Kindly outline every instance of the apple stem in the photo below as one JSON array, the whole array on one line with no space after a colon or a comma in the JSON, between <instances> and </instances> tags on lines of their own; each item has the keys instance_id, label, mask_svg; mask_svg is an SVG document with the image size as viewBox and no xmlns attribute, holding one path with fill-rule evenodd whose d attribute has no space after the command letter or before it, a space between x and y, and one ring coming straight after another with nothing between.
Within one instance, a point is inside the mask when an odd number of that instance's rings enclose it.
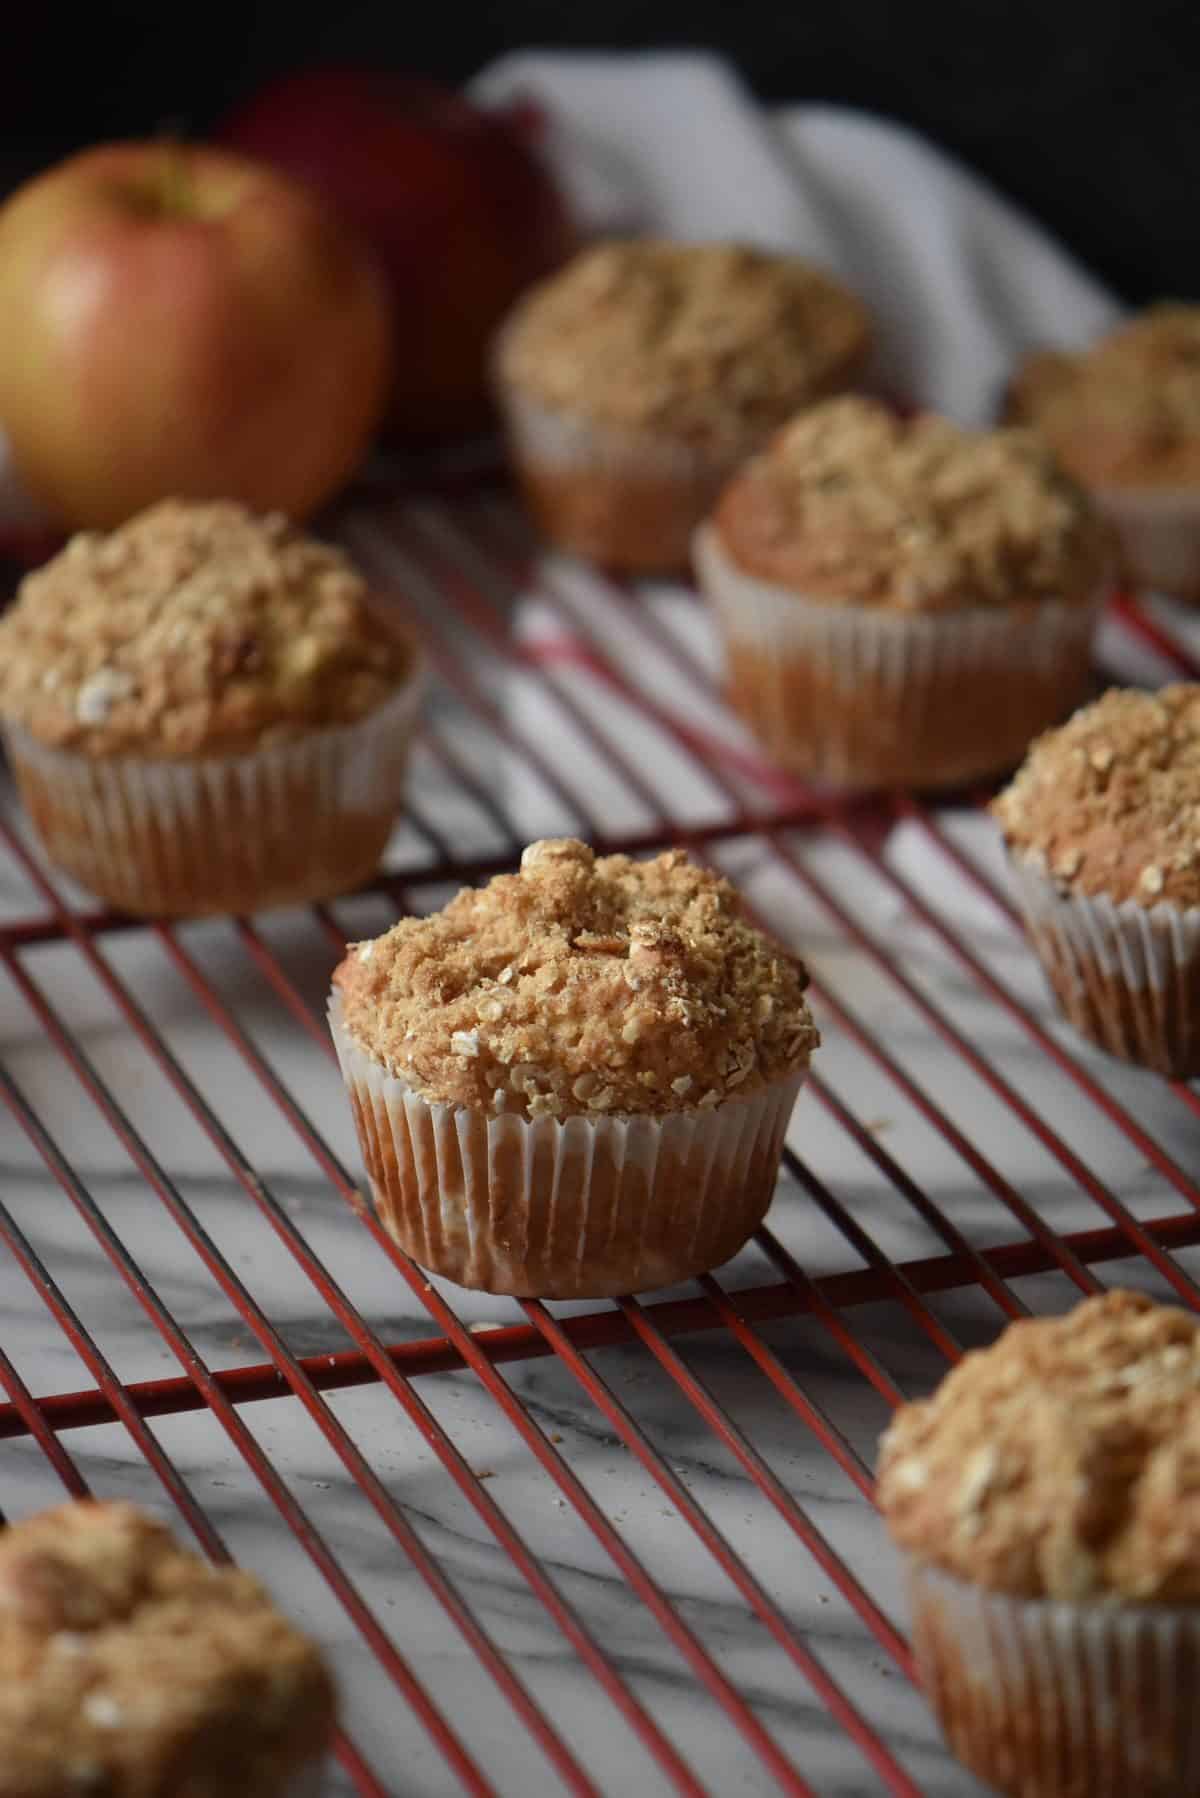
<instances>
[{"instance_id":1,"label":"apple stem","mask_svg":"<svg viewBox=\"0 0 1200 1798\"><path fill-rule=\"evenodd\" d=\"M185 145L178 134L172 131L162 134L161 141L163 155L161 201L164 214L183 215L188 211L191 188Z\"/></svg>"}]
</instances>

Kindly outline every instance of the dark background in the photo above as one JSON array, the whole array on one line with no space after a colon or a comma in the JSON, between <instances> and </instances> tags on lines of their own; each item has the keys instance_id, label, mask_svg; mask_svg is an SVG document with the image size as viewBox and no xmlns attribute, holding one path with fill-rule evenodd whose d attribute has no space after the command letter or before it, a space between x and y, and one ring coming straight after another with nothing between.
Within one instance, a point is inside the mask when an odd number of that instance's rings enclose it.
<instances>
[{"instance_id":1,"label":"dark background","mask_svg":"<svg viewBox=\"0 0 1200 1798\"><path fill-rule=\"evenodd\" d=\"M703 45L728 53L764 98L837 100L902 119L954 150L1048 223L1127 298L1200 297L1200 102L1200 0L938 0L905 6L890 0L742 0L730 5L612 0L563 5L514 0L495 6L294 0L236 6L226 0L38 7L35 0L0 0L0 188L72 147L107 136L144 134L167 125L200 135L225 107L270 74L291 66L358 59L462 80L502 51L528 44L621 47Z\"/></svg>"}]
</instances>

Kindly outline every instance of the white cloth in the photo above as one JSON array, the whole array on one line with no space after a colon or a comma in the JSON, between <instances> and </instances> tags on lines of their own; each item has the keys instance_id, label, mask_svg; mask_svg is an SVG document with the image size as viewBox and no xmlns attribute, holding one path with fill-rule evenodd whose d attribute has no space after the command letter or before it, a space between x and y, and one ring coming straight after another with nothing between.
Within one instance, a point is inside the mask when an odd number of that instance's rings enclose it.
<instances>
[{"instance_id":1,"label":"white cloth","mask_svg":"<svg viewBox=\"0 0 1200 1798\"><path fill-rule=\"evenodd\" d=\"M542 104L549 120L548 150L590 223L698 239L732 239L796 251L839 273L868 303L879 328L879 375L896 394L973 424L989 418L1000 385L1020 352L1036 343L1081 346L1116 321L1120 310L1114 298L1038 225L960 164L903 126L842 108L812 104L767 111L757 104L728 65L701 52L609 55L525 52L508 56L477 79L477 95L494 103L525 95Z\"/></svg>"}]
</instances>

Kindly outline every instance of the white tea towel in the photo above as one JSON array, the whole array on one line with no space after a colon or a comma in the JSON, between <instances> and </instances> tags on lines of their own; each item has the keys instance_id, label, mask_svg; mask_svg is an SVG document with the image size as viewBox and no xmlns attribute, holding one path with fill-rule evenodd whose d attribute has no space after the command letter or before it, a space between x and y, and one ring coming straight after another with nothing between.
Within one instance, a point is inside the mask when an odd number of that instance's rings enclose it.
<instances>
[{"instance_id":1,"label":"white tea towel","mask_svg":"<svg viewBox=\"0 0 1200 1798\"><path fill-rule=\"evenodd\" d=\"M477 79L477 95L496 103L521 95L541 104L548 118L548 150L589 222L600 227L654 231L697 240L732 239L795 251L829 267L862 295L878 323L880 376L897 395L971 423L985 422L1016 355L1036 342L1079 347L1115 322L1121 311L1113 297L1035 222L950 157L904 126L846 109L816 103L766 110L753 99L730 66L702 52L626 55L523 52L508 56Z\"/></svg>"}]
</instances>

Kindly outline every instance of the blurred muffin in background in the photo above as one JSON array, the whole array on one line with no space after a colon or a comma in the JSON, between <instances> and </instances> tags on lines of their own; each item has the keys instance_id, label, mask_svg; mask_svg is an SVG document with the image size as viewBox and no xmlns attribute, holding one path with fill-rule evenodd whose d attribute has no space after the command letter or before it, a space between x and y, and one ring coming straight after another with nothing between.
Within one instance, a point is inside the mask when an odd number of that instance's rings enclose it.
<instances>
[{"instance_id":1,"label":"blurred muffin in background","mask_svg":"<svg viewBox=\"0 0 1200 1798\"><path fill-rule=\"evenodd\" d=\"M1160 304L1118 328L1082 354L1035 351L1018 367L1005 400L1008 421L1035 427L1112 521L1119 540L1123 576L1134 585L1155 589L1179 599L1200 603L1200 305Z\"/></svg>"},{"instance_id":2,"label":"blurred muffin in background","mask_svg":"<svg viewBox=\"0 0 1200 1798\"><path fill-rule=\"evenodd\" d=\"M0 1536L0 1798L85 1798L317 1798L323 1761L333 1738L336 1702L333 1684L318 1649L280 1614L256 1578L231 1567L215 1567L179 1547L164 1526L125 1503L87 1501L58 1507L14 1524Z\"/></svg>"},{"instance_id":3,"label":"blurred muffin in background","mask_svg":"<svg viewBox=\"0 0 1200 1798\"><path fill-rule=\"evenodd\" d=\"M870 348L870 324L863 304L833 277L793 257L740 246L648 240L612 241L588 250L521 300L500 333L493 363L514 467L538 524L553 542L617 570L672 571L686 566L691 533L735 468L801 405L850 386L862 370Z\"/></svg>"},{"instance_id":4,"label":"blurred muffin in background","mask_svg":"<svg viewBox=\"0 0 1200 1798\"><path fill-rule=\"evenodd\" d=\"M972 432L930 414L905 421L876 401L845 395L804 411L734 477L695 542L696 571L723 637L730 701L778 762L795 773L852 788L951 786L1001 770L1021 757L1029 738L1077 705L1087 687L1091 633L1104 590L1109 554L1108 534L1084 495L1032 433L1018 431Z\"/></svg>"},{"instance_id":5,"label":"blurred muffin in background","mask_svg":"<svg viewBox=\"0 0 1200 1798\"><path fill-rule=\"evenodd\" d=\"M1185 1080L1200 1075L1200 684L1178 684L1153 693L1115 688L1036 741L1020 771L992 807L1004 836L1031 940L1063 1012L1081 1034L1117 1057Z\"/></svg>"},{"instance_id":6,"label":"blurred muffin in background","mask_svg":"<svg viewBox=\"0 0 1200 1798\"><path fill-rule=\"evenodd\" d=\"M110 905L142 914L237 911L327 896L360 883L375 870L400 802L419 689L415 649L373 612L365 581L338 550L297 533L280 514L259 518L233 502L166 501L111 534L83 533L21 585L16 603L0 623L0 721L22 798L50 858Z\"/></svg>"}]
</instances>

